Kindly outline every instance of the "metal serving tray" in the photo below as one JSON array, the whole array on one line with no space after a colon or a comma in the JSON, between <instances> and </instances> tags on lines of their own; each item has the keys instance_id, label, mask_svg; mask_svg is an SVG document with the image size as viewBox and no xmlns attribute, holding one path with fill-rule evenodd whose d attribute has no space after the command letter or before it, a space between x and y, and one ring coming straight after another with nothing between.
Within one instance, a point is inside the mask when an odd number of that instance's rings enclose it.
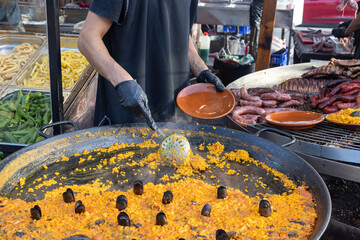
<instances>
[{"instance_id":1,"label":"metal serving tray","mask_svg":"<svg viewBox=\"0 0 360 240\"><path fill-rule=\"evenodd\" d=\"M30 57L26 63L14 77L4 85L1 86L5 86L9 85L19 76L23 69L25 69L29 63L35 59L46 44L46 40L40 36L24 34L10 34L8 35L0 35L0 55L9 55L15 52L13 48L20 45L24 43L31 43L29 44L37 45L38 47L37 51ZM1 93L3 89L0 92Z\"/></svg>"},{"instance_id":2,"label":"metal serving tray","mask_svg":"<svg viewBox=\"0 0 360 240\"><path fill-rule=\"evenodd\" d=\"M5 142L0 142L0 151L3 152L4 156L5 157L19 150L24 147L29 146L28 144L13 143ZM28 93L32 91L33 90L22 88L17 88L7 87L5 91L3 96L0 97L0 101L3 101L10 100L13 95L15 92L20 90L24 93ZM47 91L38 91L38 90L35 92L41 92L45 94L45 95L49 95L51 94Z\"/></svg>"},{"instance_id":3,"label":"metal serving tray","mask_svg":"<svg viewBox=\"0 0 360 240\"><path fill-rule=\"evenodd\" d=\"M14 92L21 90L24 92L31 92L31 91L35 92L39 91L39 89L33 88L28 88L13 86L8 86L8 87L4 89L0 96L0 100L2 100L8 95ZM70 103L68 100L71 94L71 92L69 91L63 91L64 103L64 111L66 111ZM48 94L50 94L50 91L48 90L41 90L41 92Z\"/></svg>"},{"instance_id":4,"label":"metal serving tray","mask_svg":"<svg viewBox=\"0 0 360 240\"><path fill-rule=\"evenodd\" d=\"M64 97L66 93L70 93L66 101L64 101L65 105L69 105L84 85L87 80L94 70L94 68L89 64L85 69L76 82L72 88L67 90L63 89ZM11 85L18 87L26 79L30 78L30 75L36 63L40 62L42 57L48 55L48 47L46 44L38 56L30 62L27 66L12 83ZM71 37L60 37L60 43L61 51L74 50L78 50L77 45L77 38ZM40 88L30 88L36 91L50 91L50 89Z\"/></svg>"}]
</instances>

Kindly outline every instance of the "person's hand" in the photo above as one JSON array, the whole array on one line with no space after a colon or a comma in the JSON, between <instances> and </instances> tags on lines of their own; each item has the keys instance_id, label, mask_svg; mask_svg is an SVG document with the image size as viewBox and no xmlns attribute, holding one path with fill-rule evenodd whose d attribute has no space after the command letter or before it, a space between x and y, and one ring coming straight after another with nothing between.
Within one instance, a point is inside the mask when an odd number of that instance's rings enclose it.
<instances>
[{"instance_id":1,"label":"person's hand","mask_svg":"<svg viewBox=\"0 0 360 240\"><path fill-rule=\"evenodd\" d=\"M338 38L342 38L346 37L345 34L346 29L342 28L336 28L332 29L332 35L333 35Z\"/></svg>"},{"instance_id":2,"label":"person's hand","mask_svg":"<svg viewBox=\"0 0 360 240\"><path fill-rule=\"evenodd\" d=\"M340 4L336 7L337 11L339 11L339 12L344 10L346 6L348 6L355 11L357 10L358 6L356 1L354 0L341 0Z\"/></svg>"},{"instance_id":3,"label":"person's hand","mask_svg":"<svg viewBox=\"0 0 360 240\"><path fill-rule=\"evenodd\" d=\"M197 82L202 83L210 83L214 84L217 90L222 92L223 91L225 90L225 87L219 78L215 75L208 69L202 71L197 78Z\"/></svg>"},{"instance_id":4,"label":"person's hand","mask_svg":"<svg viewBox=\"0 0 360 240\"><path fill-rule=\"evenodd\" d=\"M155 130L156 126L155 122L152 117L150 110L148 106L148 101L146 93L142 89L138 83L134 80L126 80L128 81L123 81L119 83L115 86L115 89L118 94L121 106L125 108L129 109L134 113L136 117L140 117L142 114L147 123L152 130Z\"/></svg>"}]
</instances>

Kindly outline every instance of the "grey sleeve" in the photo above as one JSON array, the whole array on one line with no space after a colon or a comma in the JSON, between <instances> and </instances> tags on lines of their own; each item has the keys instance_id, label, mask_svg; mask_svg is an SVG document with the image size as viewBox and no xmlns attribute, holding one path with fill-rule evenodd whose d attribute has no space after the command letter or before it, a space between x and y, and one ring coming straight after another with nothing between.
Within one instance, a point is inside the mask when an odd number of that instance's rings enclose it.
<instances>
[{"instance_id":1,"label":"grey sleeve","mask_svg":"<svg viewBox=\"0 0 360 240\"><path fill-rule=\"evenodd\" d=\"M90 11L91 11L96 14L111 20L112 21L116 23L120 22L119 21L123 6L124 0L94 0L90 7Z\"/></svg>"},{"instance_id":2,"label":"grey sleeve","mask_svg":"<svg viewBox=\"0 0 360 240\"><path fill-rule=\"evenodd\" d=\"M193 0L191 1L190 12L190 32L192 27L192 26L197 20L197 12L198 4L198 0Z\"/></svg>"}]
</instances>

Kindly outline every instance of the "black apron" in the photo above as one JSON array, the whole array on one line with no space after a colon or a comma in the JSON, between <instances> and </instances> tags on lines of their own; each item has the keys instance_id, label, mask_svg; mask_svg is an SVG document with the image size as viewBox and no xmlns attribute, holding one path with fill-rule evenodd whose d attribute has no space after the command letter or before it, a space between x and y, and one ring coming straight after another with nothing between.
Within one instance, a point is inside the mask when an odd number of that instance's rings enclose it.
<instances>
[{"instance_id":1,"label":"black apron","mask_svg":"<svg viewBox=\"0 0 360 240\"><path fill-rule=\"evenodd\" d=\"M171 121L175 114L175 100L179 91L189 85L189 69L188 52L189 36L192 25L195 20L198 0L134 0L112 1L95 0L91 6L91 11L115 21L103 39L104 43L110 54L140 85L148 96L149 106L155 121ZM99 75L94 122L97 126L105 116L109 118L112 124L117 123L127 123L143 121L143 118L136 119L132 112L120 106L118 97L111 83ZM111 6L110 2L120 6Z\"/></svg>"}]
</instances>

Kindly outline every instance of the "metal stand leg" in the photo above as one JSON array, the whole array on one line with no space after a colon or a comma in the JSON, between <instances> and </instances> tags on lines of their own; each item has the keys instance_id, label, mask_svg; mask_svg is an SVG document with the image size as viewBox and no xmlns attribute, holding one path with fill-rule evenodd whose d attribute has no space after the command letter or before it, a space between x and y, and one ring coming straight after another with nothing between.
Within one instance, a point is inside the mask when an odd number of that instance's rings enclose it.
<instances>
[{"instance_id":1,"label":"metal stand leg","mask_svg":"<svg viewBox=\"0 0 360 240\"><path fill-rule=\"evenodd\" d=\"M60 43L59 17L58 10L58 0L47 0L46 3L47 25L48 48L49 54L50 85L51 95L52 119L53 123L63 121L64 117L63 108L62 82L61 66ZM61 133L60 125L54 128L53 134L56 135Z\"/></svg>"}]
</instances>

